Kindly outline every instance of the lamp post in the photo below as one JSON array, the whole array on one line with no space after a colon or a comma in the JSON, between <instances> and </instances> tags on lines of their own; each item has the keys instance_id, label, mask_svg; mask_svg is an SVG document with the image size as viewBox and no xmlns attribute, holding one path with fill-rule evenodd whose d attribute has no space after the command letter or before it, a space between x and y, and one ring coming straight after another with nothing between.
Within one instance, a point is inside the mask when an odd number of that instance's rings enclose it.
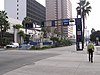
<instances>
[{"instance_id":1,"label":"lamp post","mask_svg":"<svg viewBox=\"0 0 100 75\"><path fill-rule=\"evenodd\" d=\"M99 41L99 37L96 37L96 45L98 46Z\"/></svg>"},{"instance_id":2,"label":"lamp post","mask_svg":"<svg viewBox=\"0 0 100 75\"><path fill-rule=\"evenodd\" d=\"M63 17L64 19L63 15L64 17L63 12L63 0L61 0L61 39L63 39Z\"/></svg>"},{"instance_id":3,"label":"lamp post","mask_svg":"<svg viewBox=\"0 0 100 75\"><path fill-rule=\"evenodd\" d=\"M89 36L89 30L86 30L86 45L87 47Z\"/></svg>"},{"instance_id":4,"label":"lamp post","mask_svg":"<svg viewBox=\"0 0 100 75\"><path fill-rule=\"evenodd\" d=\"M56 0L56 14L57 26L57 31L59 31L59 29L58 26L59 28L58 23L58 0Z\"/></svg>"}]
</instances>

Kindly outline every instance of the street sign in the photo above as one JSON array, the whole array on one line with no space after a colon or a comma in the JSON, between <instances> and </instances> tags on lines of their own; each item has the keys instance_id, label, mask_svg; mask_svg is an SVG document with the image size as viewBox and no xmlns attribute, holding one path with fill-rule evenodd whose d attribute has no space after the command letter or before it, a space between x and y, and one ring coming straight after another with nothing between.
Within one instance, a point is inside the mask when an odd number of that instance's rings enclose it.
<instances>
[{"instance_id":1,"label":"street sign","mask_svg":"<svg viewBox=\"0 0 100 75\"><path fill-rule=\"evenodd\" d=\"M64 19L63 22L63 26L68 26L69 24L69 19Z\"/></svg>"},{"instance_id":2,"label":"street sign","mask_svg":"<svg viewBox=\"0 0 100 75\"><path fill-rule=\"evenodd\" d=\"M77 42L82 42L82 25L81 18L77 18L75 19L76 29L76 36Z\"/></svg>"},{"instance_id":3,"label":"street sign","mask_svg":"<svg viewBox=\"0 0 100 75\"><path fill-rule=\"evenodd\" d=\"M75 19L69 19L69 25L75 25Z\"/></svg>"},{"instance_id":4,"label":"street sign","mask_svg":"<svg viewBox=\"0 0 100 75\"><path fill-rule=\"evenodd\" d=\"M82 31L82 25L81 18L76 18L75 20L76 30Z\"/></svg>"},{"instance_id":5,"label":"street sign","mask_svg":"<svg viewBox=\"0 0 100 75\"><path fill-rule=\"evenodd\" d=\"M82 23L81 18L77 18L75 19L76 31L76 44L77 50L83 50L82 43L83 39L82 34Z\"/></svg>"},{"instance_id":6,"label":"street sign","mask_svg":"<svg viewBox=\"0 0 100 75\"><path fill-rule=\"evenodd\" d=\"M81 31L77 31L77 35L82 35L82 32Z\"/></svg>"}]
</instances>

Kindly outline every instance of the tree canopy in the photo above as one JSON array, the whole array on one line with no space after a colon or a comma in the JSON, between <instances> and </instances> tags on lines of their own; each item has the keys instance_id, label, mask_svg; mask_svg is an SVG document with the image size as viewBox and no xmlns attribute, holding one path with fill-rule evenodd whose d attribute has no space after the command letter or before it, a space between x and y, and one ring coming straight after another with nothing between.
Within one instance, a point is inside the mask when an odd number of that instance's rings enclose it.
<instances>
[{"instance_id":1,"label":"tree canopy","mask_svg":"<svg viewBox=\"0 0 100 75\"><path fill-rule=\"evenodd\" d=\"M90 2L85 0L83 0L77 3L78 5L77 9L76 7L77 13L77 15L81 15L81 16L86 18L87 14L88 16L90 11L91 12L92 7L90 6Z\"/></svg>"},{"instance_id":2,"label":"tree canopy","mask_svg":"<svg viewBox=\"0 0 100 75\"><path fill-rule=\"evenodd\" d=\"M0 11L0 28L1 32L6 32L10 27L9 26L9 22L6 20L8 19L7 14L5 11Z\"/></svg>"},{"instance_id":3,"label":"tree canopy","mask_svg":"<svg viewBox=\"0 0 100 75\"><path fill-rule=\"evenodd\" d=\"M96 41L96 37L97 39L98 37L100 42L100 31L97 31L93 32L90 36L90 40L94 42Z\"/></svg>"},{"instance_id":4,"label":"tree canopy","mask_svg":"<svg viewBox=\"0 0 100 75\"><path fill-rule=\"evenodd\" d=\"M8 26L10 25L8 21L7 22L8 17L6 12L4 11L0 11L0 28L1 34L0 39L0 43L3 47L3 44L5 40L6 39L2 39L4 38L3 35L10 27Z\"/></svg>"}]
</instances>

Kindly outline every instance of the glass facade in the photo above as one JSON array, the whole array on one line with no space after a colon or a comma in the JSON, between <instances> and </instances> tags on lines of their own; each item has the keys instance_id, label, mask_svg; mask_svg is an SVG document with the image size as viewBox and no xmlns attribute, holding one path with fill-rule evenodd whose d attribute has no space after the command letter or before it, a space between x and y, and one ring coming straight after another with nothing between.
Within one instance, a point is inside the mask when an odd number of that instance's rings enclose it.
<instances>
[{"instance_id":1,"label":"glass facade","mask_svg":"<svg viewBox=\"0 0 100 75\"><path fill-rule=\"evenodd\" d=\"M27 2L27 6L26 10L27 8L26 12L27 12L26 16L30 17L32 19L33 23L35 23L39 25L40 25L42 21L45 21L46 13L45 7L36 1L34 0L27 0L26 4Z\"/></svg>"}]
</instances>

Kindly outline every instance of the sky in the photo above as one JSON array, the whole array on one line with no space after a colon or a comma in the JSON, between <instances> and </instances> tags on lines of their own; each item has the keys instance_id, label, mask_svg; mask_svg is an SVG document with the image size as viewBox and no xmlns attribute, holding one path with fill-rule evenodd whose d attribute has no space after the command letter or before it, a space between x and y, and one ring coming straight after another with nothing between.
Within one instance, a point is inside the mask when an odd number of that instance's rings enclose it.
<instances>
[{"instance_id":1,"label":"sky","mask_svg":"<svg viewBox=\"0 0 100 75\"><path fill-rule=\"evenodd\" d=\"M87 16L86 22L87 30L91 31L92 27L93 28L96 30L100 30L100 26L99 28L100 24L99 21L100 17L99 13L100 14L99 8L100 2L99 0L86 0L90 2L90 7L91 5L92 9L89 15L90 16ZM80 1L78 0L70 0L72 4L72 12L73 18L76 18L76 8L78 5L76 4ZM0 10L4 10L4 0L0 0ZM37 1L43 5L45 6L45 0L35 0Z\"/></svg>"}]
</instances>

